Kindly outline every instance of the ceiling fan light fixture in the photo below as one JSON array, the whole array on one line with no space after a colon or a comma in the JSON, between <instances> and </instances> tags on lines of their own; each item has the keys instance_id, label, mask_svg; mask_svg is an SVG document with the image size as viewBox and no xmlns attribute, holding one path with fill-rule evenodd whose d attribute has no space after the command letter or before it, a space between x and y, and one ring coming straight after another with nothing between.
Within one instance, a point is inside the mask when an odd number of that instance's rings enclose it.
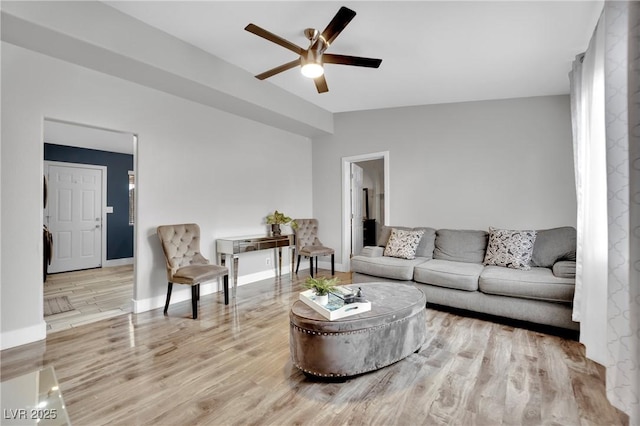
<instances>
[{"instance_id":1,"label":"ceiling fan light fixture","mask_svg":"<svg viewBox=\"0 0 640 426\"><path fill-rule=\"evenodd\" d=\"M246 26L245 30L296 53L300 58L271 69L255 76L258 80L262 80L299 66L302 74L309 79L313 79L318 93L328 92L328 86L324 76L323 64L328 63L361 67L378 68L383 60L379 59L333 54L325 54L326 50L356 15L355 11L342 6L321 34L317 29L310 28L304 29L304 35L309 41L309 47L305 49L281 37L251 23Z\"/></svg>"},{"instance_id":2,"label":"ceiling fan light fixture","mask_svg":"<svg viewBox=\"0 0 640 426\"><path fill-rule=\"evenodd\" d=\"M322 52L317 51L309 49L300 57L301 63L301 71L302 75L308 78L313 79L317 78L323 75L324 71L322 63Z\"/></svg>"},{"instance_id":3,"label":"ceiling fan light fixture","mask_svg":"<svg viewBox=\"0 0 640 426\"><path fill-rule=\"evenodd\" d=\"M324 74L324 70L321 64L310 62L302 65L301 70L302 75L308 78L314 79L323 75Z\"/></svg>"}]
</instances>

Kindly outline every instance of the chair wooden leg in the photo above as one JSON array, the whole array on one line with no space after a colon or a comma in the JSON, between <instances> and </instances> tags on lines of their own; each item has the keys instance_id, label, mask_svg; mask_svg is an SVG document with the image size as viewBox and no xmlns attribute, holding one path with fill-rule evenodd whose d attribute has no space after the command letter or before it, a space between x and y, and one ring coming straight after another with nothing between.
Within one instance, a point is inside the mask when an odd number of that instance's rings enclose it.
<instances>
[{"instance_id":1,"label":"chair wooden leg","mask_svg":"<svg viewBox=\"0 0 640 426\"><path fill-rule=\"evenodd\" d=\"M200 286L199 284L197 285L196 286L197 299L199 302L200 298Z\"/></svg>"},{"instance_id":2,"label":"chair wooden leg","mask_svg":"<svg viewBox=\"0 0 640 426\"><path fill-rule=\"evenodd\" d=\"M229 286L228 275L224 275L223 280L224 291L224 295L225 305L228 305L229 303Z\"/></svg>"},{"instance_id":3,"label":"chair wooden leg","mask_svg":"<svg viewBox=\"0 0 640 426\"><path fill-rule=\"evenodd\" d=\"M297 263L295 272L297 275L299 267L301 258L301 255L298 255L297 258Z\"/></svg>"},{"instance_id":4,"label":"chair wooden leg","mask_svg":"<svg viewBox=\"0 0 640 426\"><path fill-rule=\"evenodd\" d=\"M318 270L318 258L316 255L315 262L315 272L317 276Z\"/></svg>"},{"instance_id":5,"label":"chair wooden leg","mask_svg":"<svg viewBox=\"0 0 640 426\"><path fill-rule=\"evenodd\" d=\"M198 313L198 297L199 289L198 291L199 284L197 284L192 286L192 313L193 319L197 319Z\"/></svg>"},{"instance_id":6,"label":"chair wooden leg","mask_svg":"<svg viewBox=\"0 0 640 426\"><path fill-rule=\"evenodd\" d=\"M334 261L335 255L333 254L331 254L331 274L332 276L335 275L335 268Z\"/></svg>"},{"instance_id":7,"label":"chair wooden leg","mask_svg":"<svg viewBox=\"0 0 640 426\"><path fill-rule=\"evenodd\" d=\"M310 262L310 275L313 279L314 276L313 267L313 256L309 256Z\"/></svg>"},{"instance_id":8,"label":"chair wooden leg","mask_svg":"<svg viewBox=\"0 0 640 426\"><path fill-rule=\"evenodd\" d=\"M172 282L168 282L168 286L166 300L164 309L164 313L166 316L170 302L171 295L172 291L172 287L173 283Z\"/></svg>"}]
</instances>

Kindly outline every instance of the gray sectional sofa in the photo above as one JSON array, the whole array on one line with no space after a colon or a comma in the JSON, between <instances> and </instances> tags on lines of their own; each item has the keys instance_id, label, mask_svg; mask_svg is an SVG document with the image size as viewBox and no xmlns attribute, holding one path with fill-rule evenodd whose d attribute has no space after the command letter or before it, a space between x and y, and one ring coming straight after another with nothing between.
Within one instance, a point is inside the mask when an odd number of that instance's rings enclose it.
<instances>
[{"instance_id":1,"label":"gray sectional sofa","mask_svg":"<svg viewBox=\"0 0 640 426\"><path fill-rule=\"evenodd\" d=\"M485 256L490 233L482 230L465 230L395 227L383 227L376 246L368 246L350 261L354 283L377 281L394 281L403 282L417 286L426 294L427 305L434 304L571 330L579 331L579 323L573 322L571 318L575 279L576 230L571 227L537 230L527 266L522 269L485 264ZM385 250L392 228L403 230L424 230L413 259L385 256Z\"/></svg>"}]
</instances>

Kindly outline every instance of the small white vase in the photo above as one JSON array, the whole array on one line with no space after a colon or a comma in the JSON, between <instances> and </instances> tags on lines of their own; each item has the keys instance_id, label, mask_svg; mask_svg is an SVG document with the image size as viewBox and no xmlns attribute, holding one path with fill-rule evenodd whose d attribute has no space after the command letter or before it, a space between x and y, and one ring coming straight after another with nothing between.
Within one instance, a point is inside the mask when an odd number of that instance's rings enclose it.
<instances>
[{"instance_id":1,"label":"small white vase","mask_svg":"<svg viewBox=\"0 0 640 426\"><path fill-rule=\"evenodd\" d=\"M325 306L328 302L328 294L322 295L317 295L316 293L315 298L315 302L323 306Z\"/></svg>"}]
</instances>

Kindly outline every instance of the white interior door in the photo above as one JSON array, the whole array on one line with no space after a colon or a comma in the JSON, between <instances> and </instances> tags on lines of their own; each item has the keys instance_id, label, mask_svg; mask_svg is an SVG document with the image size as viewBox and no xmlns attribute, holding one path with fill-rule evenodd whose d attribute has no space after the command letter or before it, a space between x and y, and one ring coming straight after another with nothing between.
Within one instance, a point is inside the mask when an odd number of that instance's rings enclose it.
<instances>
[{"instance_id":1,"label":"white interior door","mask_svg":"<svg viewBox=\"0 0 640 426\"><path fill-rule=\"evenodd\" d=\"M51 264L47 270L52 273L100 267L102 259L102 213L103 167L93 167L86 165L65 165L48 163L48 188L49 198L45 215L45 222L53 236L53 256Z\"/></svg>"},{"instance_id":2,"label":"white interior door","mask_svg":"<svg viewBox=\"0 0 640 426\"><path fill-rule=\"evenodd\" d=\"M356 255L362 251L363 245L363 168L355 163L351 163L351 231L352 235L351 254Z\"/></svg>"}]
</instances>

